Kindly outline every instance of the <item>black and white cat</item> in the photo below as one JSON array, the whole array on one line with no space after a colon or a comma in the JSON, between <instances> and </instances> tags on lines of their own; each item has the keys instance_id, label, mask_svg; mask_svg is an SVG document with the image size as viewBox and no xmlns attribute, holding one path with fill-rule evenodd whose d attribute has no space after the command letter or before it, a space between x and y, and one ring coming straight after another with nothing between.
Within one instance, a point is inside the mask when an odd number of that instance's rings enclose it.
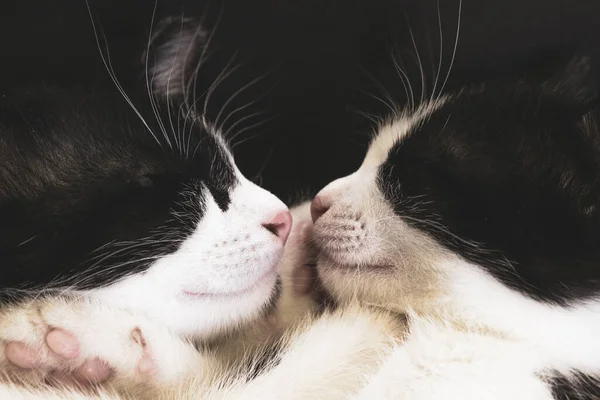
<instances>
[{"instance_id":1,"label":"black and white cat","mask_svg":"<svg viewBox=\"0 0 600 400\"><path fill-rule=\"evenodd\" d=\"M0 101L0 187L2 298L8 304L2 307L0 324L2 341L20 341L29 345L31 351L40 351L40 343L34 342L28 329L35 328L38 333L46 333L64 321L44 318L44 298L85 297L86 301L142 314L185 337L206 340L268 312L277 298L279 288L277 267L292 226L291 215L286 205L274 196L247 180L236 167L231 153L216 126L176 107L157 104L159 118L151 120L142 108L132 109L116 90L80 92L38 87L34 91L4 92ZM36 318L40 325L30 326L25 316ZM11 303L21 307L13 317ZM103 342L109 346L108 335Z\"/></svg>"},{"instance_id":2,"label":"black and white cat","mask_svg":"<svg viewBox=\"0 0 600 400\"><path fill-rule=\"evenodd\" d=\"M598 172L599 157L598 99L588 60L579 57L549 80L492 81L433 99L393 116L380 127L359 170L330 184L317 195L311 206L314 241L319 251L318 271L323 284L340 306L340 312L328 313L291 332L282 343L279 362L248 383L243 379L217 391L200 378L164 392L174 398L197 398L434 399L596 399L600 394L600 307L598 301ZM161 349L177 347L180 339L163 335L157 343L150 324L146 333L158 367L167 370L175 366ZM131 331L116 320L98 332L81 344L101 343L107 332ZM308 221L308 205L295 210L299 221ZM113 347L107 354L133 354L125 347Z\"/></svg>"},{"instance_id":3,"label":"black and white cat","mask_svg":"<svg viewBox=\"0 0 600 400\"><path fill-rule=\"evenodd\" d=\"M576 57L562 73L542 83L527 81L498 81L467 88L458 93L440 97L391 119L379 129L358 172L332 183L319 193L312 205L316 239L322 250L318 274L337 300L353 298L410 316L411 332L407 340L390 355L376 378L360 393L359 398L588 399L600 397L600 345L599 260L598 173L600 160L597 89L588 59Z\"/></svg>"},{"instance_id":4,"label":"black and white cat","mask_svg":"<svg viewBox=\"0 0 600 400\"><path fill-rule=\"evenodd\" d=\"M86 367L88 358L108 360L118 382L122 375L139 381L138 369L152 370L151 377L164 384L178 382L191 372L206 371L203 376L226 374L227 359L218 359L209 351L199 353L191 342L206 344L231 334L252 320L260 323L251 326L260 333L258 347L265 346L264 340L293 319L292 309L301 317L313 304L308 295L290 302L285 294L293 292L290 269L282 270L281 265L299 265L304 258L299 245L285 254L286 263L281 262L287 237L298 238L302 225L292 234L292 215L285 204L244 177L236 165L219 119L209 120L181 82L197 77L205 33L193 24L188 32L193 40L182 42L181 31L164 29L174 24L161 25L148 45L146 79L140 90L123 89L114 75L106 55L102 57L116 86L77 89L38 85L2 91L0 101L0 264L3 270L0 285L0 374L12 381L26 382L31 388L43 380ZM192 71L178 64L178 55L195 59ZM173 359L169 367L154 368L153 360ZM275 306L284 302L286 314L273 315ZM232 359L248 357L228 349ZM271 317L264 330L261 323L266 315ZM103 332L102 344L96 343L97 334ZM250 341L244 337L243 350L247 351ZM74 332L78 343L66 340ZM168 345L173 335L179 343ZM178 50L172 54L171 39Z\"/></svg>"},{"instance_id":5,"label":"black and white cat","mask_svg":"<svg viewBox=\"0 0 600 400\"><path fill-rule=\"evenodd\" d=\"M85 100L49 101L62 112L45 114L29 105L15 107L22 128L35 137L41 132L51 141L27 140L9 149L36 155L33 159L75 168L73 178L35 173L36 164L23 164L37 179L9 180L18 196L2 216L47 222L51 229L36 257L60 268L52 256L65 257L65 242L76 241L68 249L69 257L82 257L64 269L82 265L91 250L117 239L116 262L142 267L93 275L95 270L69 271L61 285L90 291L82 298L36 299L19 307L3 309L1 339L38 345L46 368L56 363L44 340L49 328L61 328L73 333L81 343L72 367L91 357L105 358L127 385L140 359L149 355L158 369L150 378L166 396L206 398L362 398L585 399L598 397L600 312L597 300L597 205L598 121L597 100L587 61L577 60L550 81L493 81L434 99L395 115L379 128L360 170L323 188L312 204L314 239L319 251L318 272L325 286L342 307L308 323L282 340L280 361L248 384L245 379L226 385L210 385L211 354L198 352L169 331L206 339L258 314L270 301L276 274L254 287L243 307L232 310L241 300L189 299L189 314L179 295L200 292L193 284L198 258L210 266L210 293L249 283L232 272L248 271L246 264L234 269L215 260L230 256L238 264L234 245L224 254L212 254L221 242L248 233L262 237L271 254L253 263L250 272L275 264L288 228L276 217L265 222L267 211L245 214L250 204L272 203L272 208L285 215L284 207L240 176L217 128L202 118L194 118L196 134L181 138L179 107L169 108L163 126L144 126L130 109L128 118L117 118L122 109L81 115L81 108L99 110L113 105L112 100L86 107ZM35 243L39 229L27 230L31 224L13 224L20 240L7 247L21 269L29 267L25 257L33 253L18 250ZM40 115L60 115L77 119L75 142L56 140L52 117L40 120ZM112 227L92 245L84 234L90 215ZM190 200L189 190L177 201L180 186L201 180ZM186 157L196 144L204 170ZM3 385L6 394L25 397L36 394ZM131 237L119 237L120 223L136 228ZM95 207L115 210L116 220L94 213ZM85 157L77 156L77 137L86 138ZM296 210L298 222L310 220L306 205ZM140 200L128 205L111 190L125 188L124 198ZM172 160L164 170L152 162L160 151L159 160ZM62 118L57 126L72 131L71 118ZM169 210L175 203L183 207L171 222ZM53 145L70 156L60 157L48 150ZM41 204L30 200L47 188ZM20 270L13 271L14 282L21 282ZM205 303L204 315L192 301ZM411 326L407 334L404 323L406 314ZM50 392L37 393L37 397L50 398ZM117 152L107 157L104 146ZM154 141L151 132L165 133ZM139 244L148 248L129 253ZM235 196L242 186L247 196ZM157 219L154 211L168 210ZM137 135L128 126L137 124ZM200 379L185 380L196 373ZM22 110L35 111L23 117Z\"/></svg>"},{"instance_id":6,"label":"black and white cat","mask_svg":"<svg viewBox=\"0 0 600 400\"><path fill-rule=\"evenodd\" d=\"M0 219L0 258L3 278L0 284L0 374L9 380L0 388L1 397L35 397L29 390L43 390L37 394L48 399L52 394L39 388L43 381L89 367L88 359L108 361L115 378L111 385L154 382L171 387L192 375L215 381L213 388L220 387L230 365L256 362L249 350L255 343L260 357L270 338L314 308L311 296L291 296L293 267L305 261L302 245L293 246L284 254L286 240L302 241L302 223L292 232L292 216L284 202L247 180L237 168L222 128L199 111L198 101L191 102L186 87L178 87L190 71L177 65L177 54L196 53L205 35L195 27L189 32L197 40L181 44L179 32L158 30L151 43L156 45L156 65L148 65L146 84L140 92L123 89L110 70L117 87L77 89L37 85L3 91L0 101ZM198 352L194 344L207 345L229 336L256 320L242 336L240 354L230 340L225 351L216 354L211 350ZM170 53L171 47L159 45L163 35L172 40L172 33L181 52ZM23 392L10 385L17 382L27 384ZM199 64L190 73L198 74ZM102 333L102 344L95 342Z\"/></svg>"}]
</instances>

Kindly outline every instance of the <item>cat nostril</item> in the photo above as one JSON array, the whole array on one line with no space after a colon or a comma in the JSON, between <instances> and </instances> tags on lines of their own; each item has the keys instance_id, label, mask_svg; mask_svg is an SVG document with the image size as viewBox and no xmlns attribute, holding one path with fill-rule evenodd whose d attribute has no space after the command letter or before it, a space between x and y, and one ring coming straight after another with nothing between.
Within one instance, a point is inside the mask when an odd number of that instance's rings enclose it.
<instances>
[{"instance_id":1,"label":"cat nostril","mask_svg":"<svg viewBox=\"0 0 600 400\"><path fill-rule=\"evenodd\" d=\"M292 217L291 212L287 210L278 213L271 219L267 222L261 225L279 238L285 243L291 231L292 223Z\"/></svg>"},{"instance_id":2,"label":"cat nostril","mask_svg":"<svg viewBox=\"0 0 600 400\"><path fill-rule=\"evenodd\" d=\"M324 214L328 211L331 206L331 201L326 197L322 195L317 195L313 200L310 207L311 215L313 223Z\"/></svg>"}]
</instances>

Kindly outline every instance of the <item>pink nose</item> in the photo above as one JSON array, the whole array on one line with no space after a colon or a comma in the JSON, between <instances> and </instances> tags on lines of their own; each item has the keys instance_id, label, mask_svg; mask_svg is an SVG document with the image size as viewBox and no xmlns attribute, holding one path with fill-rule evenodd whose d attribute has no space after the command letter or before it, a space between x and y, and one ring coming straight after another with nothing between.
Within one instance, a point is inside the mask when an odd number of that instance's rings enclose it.
<instances>
[{"instance_id":1,"label":"pink nose","mask_svg":"<svg viewBox=\"0 0 600 400\"><path fill-rule=\"evenodd\" d=\"M284 244L287 240L291 231L292 225L292 216L289 210L278 212L273 218L268 219L267 222L263 223L262 226L271 232L280 239L281 239Z\"/></svg>"},{"instance_id":2,"label":"pink nose","mask_svg":"<svg viewBox=\"0 0 600 400\"><path fill-rule=\"evenodd\" d=\"M323 195L318 194L313 200L310 207L311 215L313 223L324 214L328 211L331 206L331 202L329 198Z\"/></svg>"}]
</instances>

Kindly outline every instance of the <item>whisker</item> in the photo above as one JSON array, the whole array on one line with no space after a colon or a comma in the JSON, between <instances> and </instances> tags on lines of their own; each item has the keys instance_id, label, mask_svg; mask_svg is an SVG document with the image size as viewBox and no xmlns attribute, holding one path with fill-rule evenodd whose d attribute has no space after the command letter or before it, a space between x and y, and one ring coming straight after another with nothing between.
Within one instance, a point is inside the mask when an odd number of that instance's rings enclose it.
<instances>
[{"instance_id":1,"label":"whisker","mask_svg":"<svg viewBox=\"0 0 600 400\"><path fill-rule=\"evenodd\" d=\"M187 112L184 118L183 128L181 128L182 142L185 138L186 130L186 125L189 119L190 113L195 113L195 106L196 102L194 102L194 109L189 105L190 91L190 86L194 84L193 93L194 98L196 94L197 79L201 66L205 63L208 58L207 51L210 47L211 42L220 22L224 7L223 6L215 25L208 36L208 38L204 41L200 55L193 71L191 79L187 79L186 73L188 62L188 58L197 44L196 42L200 35L203 31L204 19L210 6L210 0L205 7L205 11L193 35L185 55L182 66L183 70L181 74L181 84L183 99L179 109L178 120L179 122L179 116L183 114L183 107L187 107ZM192 127L190 127L185 150L185 157L189 160L189 152L190 148ZM192 120L195 124L195 115Z\"/></svg>"},{"instance_id":2,"label":"whisker","mask_svg":"<svg viewBox=\"0 0 600 400\"><path fill-rule=\"evenodd\" d=\"M404 87L408 103L409 101L409 110L414 110L416 106L414 94L413 89L407 74L399 64L395 56L394 51L392 54L392 59L395 67L397 71L400 75L401 80ZM410 97L409 95L410 92Z\"/></svg>"},{"instance_id":3,"label":"whisker","mask_svg":"<svg viewBox=\"0 0 600 400\"><path fill-rule=\"evenodd\" d=\"M180 154L182 154L182 143L180 143L179 136L176 132L180 130L175 131L172 119L169 94L172 76L175 66L179 52L181 40L183 33L184 20L182 15L180 30L180 38L177 44L176 52L175 52L167 81L166 94L167 107L167 111L168 119L170 124L171 130L174 134L175 147L179 150ZM180 141L183 142L183 136Z\"/></svg>"},{"instance_id":4,"label":"whisker","mask_svg":"<svg viewBox=\"0 0 600 400\"><path fill-rule=\"evenodd\" d=\"M241 118L229 127L225 133L222 135L226 138L228 138L229 133L233 130L240 124L245 121L254 117L265 114L265 111L260 111L245 116ZM242 130L238 131L227 141L231 142L234 142L237 137L243 132L248 129L244 129Z\"/></svg>"},{"instance_id":5,"label":"whisker","mask_svg":"<svg viewBox=\"0 0 600 400\"><path fill-rule=\"evenodd\" d=\"M259 169L253 179L254 182L260 186L262 186L263 182L262 175L268 164L272 158L273 153L274 149L275 148L271 147L268 154L265 158L265 162L263 164Z\"/></svg>"},{"instance_id":6,"label":"whisker","mask_svg":"<svg viewBox=\"0 0 600 400\"><path fill-rule=\"evenodd\" d=\"M379 125L383 123L383 119L382 118L370 113L359 110L351 109L350 112L355 113L366 118L367 119L372 122Z\"/></svg>"},{"instance_id":7,"label":"whisker","mask_svg":"<svg viewBox=\"0 0 600 400\"><path fill-rule=\"evenodd\" d=\"M160 141L149 126L138 110L127 95L116 77L103 52L98 33L91 8L89 4L89 0L85 0L87 9L89 14L95 39L98 50L103 63L111 79L120 93L126 101L142 122L146 128L159 145L161 145ZM108 47L107 49L107 54L109 54ZM106 44L106 37L105 42Z\"/></svg>"},{"instance_id":8,"label":"whisker","mask_svg":"<svg viewBox=\"0 0 600 400\"><path fill-rule=\"evenodd\" d=\"M459 0L457 27L455 40L453 52L449 68L445 79L440 90L439 96L440 95L441 95L449 78L454 62L457 50L459 38L461 22L462 8L462 0Z\"/></svg>"},{"instance_id":9,"label":"whisker","mask_svg":"<svg viewBox=\"0 0 600 400\"><path fill-rule=\"evenodd\" d=\"M221 11L211 32L205 43L201 54L193 74L193 78L188 83L187 87L188 87L187 91L189 94L189 85L192 84L193 86L192 96L194 100L194 102L192 106L189 105L189 95L187 95L185 101L187 108L195 113L196 111L195 107L197 99L196 94L198 73L201 66L206 60L208 56L206 56L207 50L212 42L214 35L218 28L221 22L222 17L224 10L224 2L221 7Z\"/></svg>"},{"instance_id":10,"label":"whisker","mask_svg":"<svg viewBox=\"0 0 600 400\"><path fill-rule=\"evenodd\" d=\"M405 12L405 16L411 39L415 50L415 54L417 59L420 71L421 77L421 98L420 102L422 103L424 102L426 89L425 87L426 83L425 74L422 63L421 59L412 29L407 15Z\"/></svg>"},{"instance_id":11,"label":"whisker","mask_svg":"<svg viewBox=\"0 0 600 400\"><path fill-rule=\"evenodd\" d=\"M84 276L78 277L72 277L68 278L69 281L73 281L72 286L79 287L84 287L88 283L94 278L99 276L103 274L107 274L126 266L136 263L141 263L147 261L154 261L163 258L164 254L134 259L100 270L88 275L87 272Z\"/></svg>"},{"instance_id":12,"label":"whisker","mask_svg":"<svg viewBox=\"0 0 600 400\"><path fill-rule=\"evenodd\" d=\"M392 115L397 113L397 107L395 106L396 102L393 99L389 92L381 82L377 79L367 70L363 68L364 73L375 83L378 88L382 93L387 101L384 100L370 93L363 91L362 92L374 98L379 101L391 110Z\"/></svg>"},{"instance_id":13,"label":"whisker","mask_svg":"<svg viewBox=\"0 0 600 400\"><path fill-rule=\"evenodd\" d=\"M249 126L237 132L236 136L238 136L245 131L256 127L264 124L274 119L275 119L275 117L271 117L266 119L255 124ZM239 141L235 143L232 147L232 149L248 141L256 138L260 136L261 134L262 133L258 133L258 134L250 136Z\"/></svg>"},{"instance_id":14,"label":"whisker","mask_svg":"<svg viewBox=\"0 0 600 400\"><path fill-rule=\"evenodd\" d=\"M437 0L437 12L439 32L440 48L439 53L438 68L436 76L430 101L432 101L435 97L436 90L441 71L442 66L443 52L443 34L441 17L440 8L440 4L439 0Z\"/></svg>"},{"instance_id":15,"label":"whisker","mask_svg":"<svg viewBox=\"0 0 600 400\"><path fill-rule=\"evenodd\" d=\"M229 99L224 103L216 117L214 122L215 126L220 127L225 126L225 124L230 117L236 113L250 106L257 101L253 101L243 106L239 107L229 114L224 120L222 124L218 124L223 112L226 108L236 97L255 84L266 77L266 73L254 79L248 83L244 85L239 89L235 91L233 95L229 97Z\"/></svg>"},{"instance_id":16,"label":"whisker","mask_svg":"<svg viewBox=\"0 0 600 400\"><path fill-rule=\"evenodd\" d=\"M206 96L203 109L203 115L207 115L207 111L211 96L219 85L235 72L235 71L241 67L241 64L239 64L234 67L230 67L237 55L237 50L233 55L230 60L225 67L217 77L214 82L210 85L208 90Z\"/></svg>"},{"instance_id":17,"label":"whisker","mask_svg":"<svg viewBox=\"0 0 600 400\"><path fill-rule=\"evenodd\" d=\"M154 114L156 120L170 149L173 149L173 147L166 130L163 122L159 114L159 109L158 105L155 100L153 93L154 82L156 71L153 71L152 79L149 78L149 63L150 45L152 41L152 33L154 29L154 24L156 16L156 12L158 1L159 0L155 0L155 2L152 15L147 44L145 62L145 74L146 86L150 103L151 108Z\"/></svg>"}]
</instances>

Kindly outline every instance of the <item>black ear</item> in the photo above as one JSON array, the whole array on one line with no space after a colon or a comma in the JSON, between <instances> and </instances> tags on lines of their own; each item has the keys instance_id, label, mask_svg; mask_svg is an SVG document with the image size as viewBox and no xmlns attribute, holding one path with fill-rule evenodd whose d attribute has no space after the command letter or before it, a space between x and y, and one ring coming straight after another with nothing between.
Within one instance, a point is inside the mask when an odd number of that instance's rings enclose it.
<instances>
[{"instance_id":1,"label":"black ear","mask_svg":"<svg viewBox=\"0 0 600 400\"><path fill-rule=\"evenodd\" d=\"M191 18L175 17L169 17L162 20L153 31L148 48L142 56L142 60L144 68L144 73L148 73L152 85L151 89L156 96L172 98L185 95L185 84L195 68L206 41L207 35L202 26L197 20Z\"/></svg>"},{"instance_id":2,"label":"black ear","mask_svg":"<svg viewBox=\"0 0 600 400\"><path fill-rule=\"evenodd\" d=\"M578 56L570 59L557 73L543 83L543 90L548 94L561 97L567 102L583 112L585 112L592 108L597 104L599 97L599 91L597 74L593 67L592 60L586 56Z\"/></svg>"}]
</instances>

